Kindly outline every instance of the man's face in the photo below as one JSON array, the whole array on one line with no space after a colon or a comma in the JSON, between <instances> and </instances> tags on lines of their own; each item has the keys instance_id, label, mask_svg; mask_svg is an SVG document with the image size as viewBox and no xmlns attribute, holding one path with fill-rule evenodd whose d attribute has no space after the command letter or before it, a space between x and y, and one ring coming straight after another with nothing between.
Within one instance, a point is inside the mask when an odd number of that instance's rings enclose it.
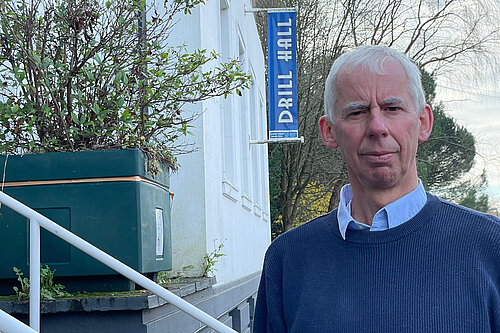
<instances>
[{"instance_id":1,"label":"man's face","mask_svg":"<svg viewBox=\"0 0 500 333\"><path fill-rule=\"evenodd\" d=\"M335 117L333 125L324 117L319 121L323 140L327 146L340 149L346 162L352 187L359 186L366 190L378 188L394 188L401 196L412 190L417 185L417 177L415 157L419 141L425 141L430 134L432 127L432 114L429 107L416 111L407 76L401 64L393 59L387 59L383 65L384 75L369 72L360 68L341 73L337 79L338 94L335 104Z\"/></svg>"}]
</instances>

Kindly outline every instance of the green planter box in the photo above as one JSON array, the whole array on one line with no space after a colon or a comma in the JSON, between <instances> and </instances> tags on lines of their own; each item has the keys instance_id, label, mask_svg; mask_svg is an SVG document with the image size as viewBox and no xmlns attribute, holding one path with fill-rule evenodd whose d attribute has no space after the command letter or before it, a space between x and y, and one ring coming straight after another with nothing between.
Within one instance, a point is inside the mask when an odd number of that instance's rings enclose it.
<instances>
[{"instance_id":1,"label":"green planter box","mask_svg":"<svg viewBox=\"0 0 500 333\"><path fill-rule=\"evenodd\" d=\"M168 167L154 179L147 173L145 156L139 149L123 150L36 154L19 156L0 157L0 175L4 174L5 164L5 192L133 268L142 273L152 273L171 269L170 199ZM86 291L128 289L134 287L128 280L42 228L41 239L41 262L56 270L57 281L65 282L69 290L82 290ZM29 226L27 219L2 205L0 212L0 243L2 247L0 254L0 294L12 294L15 275L11 267L21 268L28 276L29 246Z\"/></svg>"}]
</instances>

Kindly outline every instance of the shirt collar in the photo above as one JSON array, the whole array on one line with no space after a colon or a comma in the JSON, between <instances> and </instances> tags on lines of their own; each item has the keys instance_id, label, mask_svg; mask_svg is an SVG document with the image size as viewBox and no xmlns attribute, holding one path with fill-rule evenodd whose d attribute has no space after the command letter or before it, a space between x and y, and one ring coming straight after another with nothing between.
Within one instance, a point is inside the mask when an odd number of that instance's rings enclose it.
<instances>
[{"instance_id":1,"label":"shirt collar","mask_svg":"<svg viewBox=\"0 0 500 333\"><path fill-rule=\"evenodd\" d=\"M427 197L420 179L418 185L413 191L380 209L375 215L371 228L367 226L371 231L381 231L398 226L414 217L423 207L427 201ZM337 212L337 216L340 232L344 241L346 238L346 232L348 228L361 229L363 225L352 218L350 210L350 204L353 196L350 184L346 184L340 191L340 202Z\"/></svg>"}]
</instances>

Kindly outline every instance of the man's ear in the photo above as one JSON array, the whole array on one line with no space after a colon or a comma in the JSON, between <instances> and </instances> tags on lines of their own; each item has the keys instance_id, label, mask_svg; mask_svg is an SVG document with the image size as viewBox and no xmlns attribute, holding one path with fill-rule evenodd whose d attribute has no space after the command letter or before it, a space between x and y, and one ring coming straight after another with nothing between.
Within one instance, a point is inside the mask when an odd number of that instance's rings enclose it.
<instances>
[{"instance_id":1,"label":"man's ear","mask_svg":"<svg viewBox=\"0 0 500 333\"><path fill-rule=\"evenodd\" d=\"M334 149L338 148L338 145L336 140L335 139L333 131L333 124L329 121L328 117L324 115L320 118L319 122L319 126L322 140L327 147Z\"/></svg>"},{"instance_id":2,"label":"man's ear","mask_svg":"<svg viewBox=\"0 0 500 333\"><path fill-rule=\"evenodd\" d=\"M418 140L419 142L423 142L427 140L429 137L432 131L433 123L433 116L432 111L429 105L425 105L425 106L421 111L419 115L419 122L420 124Z\"/></svg>"}]
</instances>

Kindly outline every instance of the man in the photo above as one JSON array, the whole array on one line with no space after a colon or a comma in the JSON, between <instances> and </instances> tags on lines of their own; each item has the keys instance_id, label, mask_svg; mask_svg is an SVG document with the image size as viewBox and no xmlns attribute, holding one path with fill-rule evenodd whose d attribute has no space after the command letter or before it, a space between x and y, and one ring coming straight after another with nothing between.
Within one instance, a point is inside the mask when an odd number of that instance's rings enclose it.
<instances>
[{"instance_id":1,"label":"man","mask_svg":"<svg viewBox=\"0 0 500 333\"><path fill-rule=\"evenodd\" d=\"M431 133L433 118L430 107L426 105L418 68L403 54L382 46L363 46L341 56L333 65L326 82L325 93L325 114L319 124L322 138L326 146L340 150L346 162L350 184L342 188L339 207L330 213L315 219L280 236L271 244L266 254L256 305L254 332L399 332L500 332L500 219L449 203L425 192L417 176L416 155L418 143L426 140Z\"/></svg>"}]
</instances>

